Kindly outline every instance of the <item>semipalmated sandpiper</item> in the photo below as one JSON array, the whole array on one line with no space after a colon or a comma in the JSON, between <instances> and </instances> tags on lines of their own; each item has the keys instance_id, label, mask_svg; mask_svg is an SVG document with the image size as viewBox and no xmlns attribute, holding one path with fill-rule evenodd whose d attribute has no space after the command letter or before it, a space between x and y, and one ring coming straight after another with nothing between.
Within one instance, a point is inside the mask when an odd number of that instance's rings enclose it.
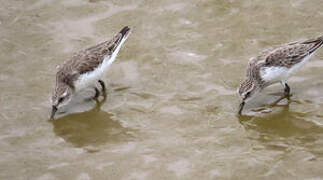
<instances>
[{"instance_id":1,"label":"semipalmated sandpiper","mask_svg":"<svg viewBox=\"0 0 323 180\"><path fill-rule=\"evenodd\" d=\"M68 60L62 65L58 67L58 70L56 74L56 86L54 92L52 96L52 109L50 118L53 119L55 114L59 107L67 104L72 98L74 94L86 88L90 87L94 88L96 93L94 97L97 98L100 93L96 85L98 82L102 88L103 94L105 94L105 85L101 78L104 74L108 68L113 62L116 58L119 51L122 45L126 40L130 32L130 28L126 26L116 35L110 41L106 41L97 45L81 51L75 54Z\"/></svg>"},{"instance_id":2,"label":"semipalmated sandpiper","mask_svg":"<svg viewBox=\"0 0 323 180\"><path fill-rule=\"evenodd\" d=\"M323 45L323 36L317 38L304 41L294 42L271 48L264 51L256 57L251 59L248 64L246 76L245 80L241 84L238 90L238 93L242 101L239 108L239 113L240 115L246 102L248 101L267 86L277 83L281 83L284 89L285 96L289 97L290 93L290 88L287 83L288 78L298 69L305 64L316 51L320 47Z\"/></svg>"}]
</instances>

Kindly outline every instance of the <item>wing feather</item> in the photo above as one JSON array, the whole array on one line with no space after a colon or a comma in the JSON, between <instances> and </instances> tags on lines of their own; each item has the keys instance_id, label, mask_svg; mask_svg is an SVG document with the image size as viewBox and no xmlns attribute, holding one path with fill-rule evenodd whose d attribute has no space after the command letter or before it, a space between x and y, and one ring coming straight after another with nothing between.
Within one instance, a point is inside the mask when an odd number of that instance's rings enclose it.
<instances>
[{"instance_id":1,"label":"wing feather","mask_svg":"<svg viewBox=\"0 0 323 180\"><path fill-rule=\"evenodd\" d=\"M278 66L283 66L290 67L302 61L305 57L310 55L315 52L318 48L322 46L323 42L323 40L321 37L314 40L309 40L302 42L297 42L291 43L278 47L272 51L267 54L264 58L267 65Z\"/></svg>"}]
</instances>

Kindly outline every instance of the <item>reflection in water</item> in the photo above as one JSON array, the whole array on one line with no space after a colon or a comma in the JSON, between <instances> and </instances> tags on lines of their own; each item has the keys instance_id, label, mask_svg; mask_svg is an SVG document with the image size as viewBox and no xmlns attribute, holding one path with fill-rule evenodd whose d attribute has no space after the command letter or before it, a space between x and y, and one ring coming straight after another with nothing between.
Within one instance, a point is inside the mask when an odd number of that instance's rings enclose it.
<instances>
[{"instance_id":1,"label":"reflection in water","mask_svg":"<svg viewBox=\"0 0 323 180\"><path fill-rule=\"evenodd\" d=\"M274 118L278 116L281 118L281 116L285 116L289 113L287 113L289 110L290 104L292 101L293 100L288 100L286 105L282 105L278 104L281 100L285 98L286 97L282 96L276 100L272 103L269 104L264 107L260 107L251 110L252 114L251 115L243 114L242 114L238 116L240 123L242 123L242 124L249 121L250 120L254 120L254 118L261 116L261 117L266 118ZM271 112L276 108L281 108L275 113L269 113L268 116L264 117L264 114L269 111L270 112ZM275 117L272 117L273 116Z\"/></svg>"},{"instance_id":2,"label":"reflection in water","mask_svg":"<svg viewBox=\"0 0 323 180\"><path fill-rule=\"evenodd\" d=\"M323 70L323 48L290 80L293 93L300 103L291 103L289 107L276 107L250 112L250 109L270 104L275 98L266 92L283 92L279 84L270 88L246 106L246 112L253 117L241 117L243 126L238 123L236 117L238 102L236 90L244 75L248 59L269 47L296 40L310 38L322 34L323 4L318 1L293 0L288 1L276 0L271 1L235 0L164 0L160 1L146 0L69 0L24 0L8 1L2 0L0 8L0 148L0 179L224 179L317 179L323 176L323 133L319 123L323 124ZM125 25L133 27L134 31L104 79L109 81L111 97L103 107L87 111L93 107L92 101L82 102L84 98L94 96L94 90L88 91L70 106L62 109L56 120L48 123L49 103L48 99L55 83L56 66L78 51L103 41ZM105 149L95 155L81 154L88 149ZM306 161L314 155L318 161ZM287 147L288 152L277 147ZM110 112L119 116L112 118Z\"/></svg>"},{"instance_id":3,"label":"reflection in water","mask_svg":"<svg viewBox=\"0 0 323 180\"><path fill-rule=\"evenodd\" d=\"M79 113L68 115L53 121L54 129L55 134L61 137L66 141L72 144L77 147L89 146L90 145L94 146L104 144L108 142L119 142L131 139L131 130L122 126L119 122L112 119L112 115L106 112L100 110L100 106L105 102L105 98L102 102L97 102L97 106L91 110L86 112Z\"/></svg>"},{"instance_id":4,"label":"reflection in water","mask_svg":"<svg viewBox=\"0 0 323 180\"><path fill-rule=\"evenodd\" d=\"M290 102L286 105L277 105L272 108L280 108L276 111L262 116L240 116L239 119L240 122L246 130L251 131L252 135L249 139L255 139L260 142L268 148L278 150L285 150L291 146L295 146L302 147L307 149L307 151L316 152L316 147L317 142L323 137L323 128L314 122L306 120L307 113L290 111ZM257 135L254 134L255 131ZM318 147L317 148L322 149Z\"/></svg>"}]
</instances>

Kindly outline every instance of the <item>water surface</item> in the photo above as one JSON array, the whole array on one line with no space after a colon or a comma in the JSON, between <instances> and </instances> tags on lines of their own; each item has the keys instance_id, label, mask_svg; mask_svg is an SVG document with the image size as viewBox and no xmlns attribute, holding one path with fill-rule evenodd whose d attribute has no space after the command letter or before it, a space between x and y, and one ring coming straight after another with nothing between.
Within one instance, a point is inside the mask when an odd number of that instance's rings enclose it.
<instances>
[{"instance_id":1,"label":"water surface","mask_svg":"<svg viewBox=\"0 0 323 180\"><path fill-rule=\"evenodd\" d=\"M276 100L272 93L283 91L279 85L269 88L254 101L246 106L246 116L238 118L236 114L239 102L235 91L243 78L248 60L267 47L288 42L322 35L323 3L319 0L308 1L298 0L283 1L275 0L270 1L200 0L165 0L161 1L143 0L106 1L102 0L40 0L8 1L2 0L0 10L0 150L0 179L200 179L323 179L323 157L323 78L323 50L319 51L290 81L293 95L290 102L284 101L270 109L256 109ZM48 121L50 106L49 99L54 88L56 67L77 51L108 39L126 25L132 27L133 31L104 79L108 85L108 98L97 107L95 101L87 100L93 91L84 92L66 112L53 121Z\"/></svg>"}]
</instances>

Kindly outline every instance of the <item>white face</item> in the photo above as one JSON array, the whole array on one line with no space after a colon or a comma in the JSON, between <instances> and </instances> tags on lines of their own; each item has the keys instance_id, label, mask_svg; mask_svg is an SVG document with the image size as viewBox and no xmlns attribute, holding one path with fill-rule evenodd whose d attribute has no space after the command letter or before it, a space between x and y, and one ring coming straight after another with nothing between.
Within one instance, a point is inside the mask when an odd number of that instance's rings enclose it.
<instances>
[{"instance_id":1,"label":"white face","mask_svg":"<svg viewBox=\"0 0 323 180\"><path fill-rule=\"evenodd\" d=\"M259 90L255 89L251 90L253 91L247 92L242 96L242 99L245 101L243 102L248 102L256 97L256 96L259 92Z\"/></svg>"},{"instance_id":2,"label":"white face","mask_svg":"<svg viewBox=\"0 0 323 180\"><path fill-rule=\"evenodd\" d=\"M55 106L57 108L64 106L69 103L71 99L71 95L68 90L69 89L66 89L63 94L62 94L57 97L53 96L52 101L52 106Z\"/></svg>"}]
</instances>

